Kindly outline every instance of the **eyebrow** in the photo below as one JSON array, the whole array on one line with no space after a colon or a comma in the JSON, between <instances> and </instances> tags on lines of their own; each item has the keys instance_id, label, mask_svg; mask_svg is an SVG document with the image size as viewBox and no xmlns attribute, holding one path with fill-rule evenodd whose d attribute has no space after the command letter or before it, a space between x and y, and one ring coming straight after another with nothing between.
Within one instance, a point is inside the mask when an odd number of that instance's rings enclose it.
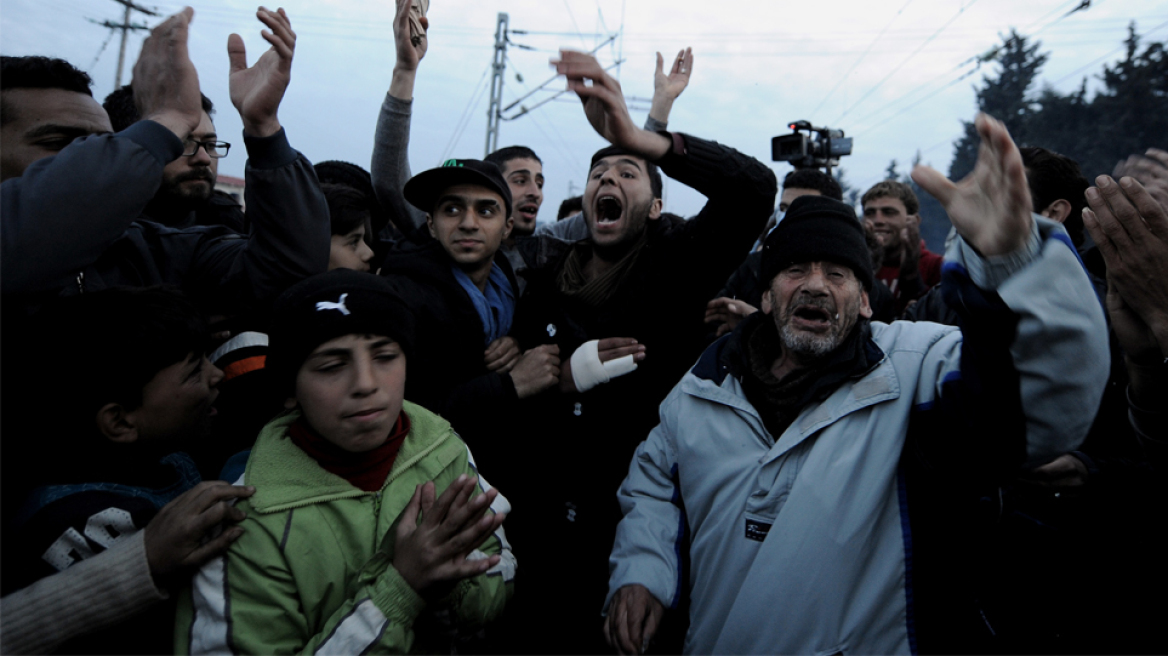
<instances>
[{"instance_id":1,"label":"eyebrow","mask_svg":"<svg viewBox=\"0 0 1168 656\"><path fill-rule=\"evenodd\" d=\"M345 348L332 348L314 352L310 355L308 359L331 357L351 357L351 349Z\"/></svg>"},{"instance_id":2,"label":"eyebrow","mask_svg":"<svg viewBox=\"0 0 1168 656\"><path fill-rule=\"evenodd\" d=\"M614 166L624 164L630 165L642 172L644 171L639 161L623 157L618 159L610 165L609 163L602 161L599 162L590 169L590 172L603 166Z\"/></svg>"},{"instance_id":3,"label":"eyebrow","mask_svg":"<svg viewBox=\"0 0 1168 656\"><path fill-rule=\"evenodd\" d=\"M526 169L521 169L510 172L507 177L511 177L520 174L530 176L532 175L530 171Z\"/></svg>"}]
</instances>

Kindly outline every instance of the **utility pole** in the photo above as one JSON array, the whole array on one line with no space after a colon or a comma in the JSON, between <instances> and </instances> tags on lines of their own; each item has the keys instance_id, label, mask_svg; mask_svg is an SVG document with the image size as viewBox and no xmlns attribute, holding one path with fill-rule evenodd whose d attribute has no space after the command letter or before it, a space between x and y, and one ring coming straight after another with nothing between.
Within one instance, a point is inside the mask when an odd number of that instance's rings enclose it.
<instances>
[{"instance_id":1,"label":"utility pole","mask_svg":"<svg viewBox=\"0 0 1168 656\"><path fill-rule=\"evenodd\" d=\"M497 26L491 86L490 104L488 110L488 122L484 157L497 150L498 138L501 117L501 108L506 56L506 51L508 39L507 35L509 20L509 14L500 12L497 17Z\"/></svg>"},{"instance_id":2,"label":"utility pole","mask_svg":"<svg viewBox=\"0 0 1168 656\"><path fill-rule=\"evenodd\" d=\"M125 7L123 20L120 24L107 21L90 21L112 30L122 30L121 41L115 81L115 89L122 87L122 73L124 65L129 31L145 30L150 29L144 24L134 24L130 22L132 11L155 17L159 16L158 12L148 9L136 4L130 0L113 0Z\"/></svg>"}]
</instances>

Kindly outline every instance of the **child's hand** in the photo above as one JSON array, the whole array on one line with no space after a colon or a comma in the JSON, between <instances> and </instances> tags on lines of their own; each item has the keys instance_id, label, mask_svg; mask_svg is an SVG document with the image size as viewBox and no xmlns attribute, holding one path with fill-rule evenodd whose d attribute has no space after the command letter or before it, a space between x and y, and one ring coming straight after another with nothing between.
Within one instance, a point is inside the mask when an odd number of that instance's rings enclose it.
<instances>
[{"instance_id":1,"label":"child's hand","mask_svg":"<svg viewBox=\"0 0 1168 656\"><path fill-rule=\"evenodd\" d=\"M415 591L424 595L437 583L454 582L484 573L500 561L499 555L471 561L466 557L486 541L505 519L504 514L488 514L488 508L498 494L494 489L471 499L478 478L461 475L436 501L434 482L428 482L418 487L403 513L396 532L393 566ZM417 522L420 511L423 520Z\"/></svg>"}]
</instances>

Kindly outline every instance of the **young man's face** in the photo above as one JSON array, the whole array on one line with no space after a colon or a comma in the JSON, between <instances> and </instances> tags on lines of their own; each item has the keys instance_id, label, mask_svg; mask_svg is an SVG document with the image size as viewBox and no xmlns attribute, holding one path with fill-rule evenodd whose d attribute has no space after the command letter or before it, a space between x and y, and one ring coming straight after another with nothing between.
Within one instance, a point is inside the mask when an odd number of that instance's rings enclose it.
<instances>
[{"instance_id":1,"label":"young man's face","mask_svg":"<svg viewBox=\"0 0 1168 656\"><path fill-rule=\"evenodd\" d=\"M359 225L358 227L346 234L332 234L330 245L330 256L328 270L342 268L365 272L370 271L370 262L375 254L365 241L365 225Z\"/></svg>"},{"instance_id":2,"label":"young man's face","mask_svg":"<svg viewBox=\"0 0 1168 656\"><path fill-rule=\"evenodd\" d=\"M3 123L0 128L0 181L21 176L26 168L37 160L55 155L78 137L111 132L112 128L107 114L100 104L88 94L60 89L29 89L19 88L2 91L2 102L4 110Z\"/></svg>"},{"instance_id":3,"label":"young man's face","mask_svg":"<svg viewBox=\"0 0 1168 656\"><path fill-rule=\"evenodd\" d=\"M880 240L886 251L892 251L900 248L902 239L901 234L913 217L908 214L902 200L888 196L871 199L864 203L863 210L864 220L872 224L876 237Z\"/></svg>"},{"instance_id":4,"label":"young man's face","mask_svg":"<svg viewBox=\"0 0 1168 656\"><path fill-rule=\"evenodd\" d=\"M363 453L376 448L386 441L402 409L406 376L406 359L399 345L386 336L349 334L323 343L310 354L298 371L295 386L295 399L309 425L322 437L343 450L354 453Z\"/></svg>"},{"instance_id":5,"label":"young man's face","mask_svg":"<svg viewBox=\"0 0 1168 656\"><path fill-rule=\"evenodd\" d=\"M427 220L430 233L443 247L455 263L465 270L476 270L489 265L503 240L510 234L513 222L506 214L505 200L496 192L486 187L474 185L457 185L448 188L441 194L432 213Z\"/></svg>"},{"instance_id":6,"label":"young man's face","mask_svg":"<svg viewBox=\"0 0 1168 656\"><path fill-rule=\"evenodd\" d=\"M503 176L509 185L513 201L513 230L516 235L529 235L535 232L538 211L542 203L544 179L540 162L531 158L517 158L505 162L503 166Z\"/></svg>"},{"instance_id":7,"label":"young man's face","mask_svg":"<svg viewBox=\"0 0 1168 656\"><path fill-rule=\"evenodd\" d=\"M164 167L162 184L157 194L174 203L194 206L207 201L211 196L217 177L218 159L210 157L203 147L199 147L192 156L181 156ZM203 112L200 124L191 134L184 147L188 147L191 141L218 141L217 133L208 113Z\"/></svg>"},{"instance_id":8,"label":"young man's face","mask_svg":"<svg viewBox=\"0 0 1168 656\"><path fill-rule=\"evenodd\" d=\"M613 155L597 161L590 172L583 199L583 213L594 245L600 250L622 251L636 241L644 231L648 220L660 218L662 201L654 197L646 164L642 159L627 155Z\"/></svg>"},{"instance_id":9,"label":"young man's face","mask_svg":"<svg viewBox=\"0 0 1168 656\"><path fill-rule=\"evenodd\" d=\"M831 262L818 261L791 265L777 275L763 298L763 311L772 314L785 348L803 361L821 358L836 349L848 335L861 317L870 318L872 314L867 294L850 267Z\"/></svg>"},{"instance_id":10,"label":"young man's face","mask_svg":"<svg viewBox=\"0 0 1168 656\"><path fill-rule=\"evenodd\" d=\"M205 355L190 353L186 359L162 369L144 386L141 405L128 413L128 417L137 430L137 439L143 441L193 439L206 437L209 433L212 420L216 413L213 405L219 393L217 386L223 379L223 372L208 361Z\"/></svg>"}]
</instances>

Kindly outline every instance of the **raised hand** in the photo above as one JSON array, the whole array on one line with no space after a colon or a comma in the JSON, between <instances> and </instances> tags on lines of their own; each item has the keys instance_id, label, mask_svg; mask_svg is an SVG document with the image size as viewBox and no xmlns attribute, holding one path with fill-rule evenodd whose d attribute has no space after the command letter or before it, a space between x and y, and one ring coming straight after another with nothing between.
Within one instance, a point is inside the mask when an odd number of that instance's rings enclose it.
<instances>
[{"instance_id":1,"label":"raised hand","mask_svg":"<svg viewBox=\"0 0 1168 656\"><path fill-rule=\"evenodd\" d=\"M693 67L693 56L691 47L680 51L672 63L669 74L665 73L663 56L658 51L656 69L654 79L654 93L649 115L653 118L666 124L674 101L678 98L688 85Z\"/></svg>"},{"instance_id":2,"label":"raised hand","mask_svg":"<svg viewBox=\"0 0 1168 656\"><path fill-rule=\"evenodd\" d=\"M611 143L642 155L651 160L656 160L665 154L671 146L670 140L661 135L648 132L636 126L629 114L619 82L607 74L594 57L585 53L561 50L561 58L552 62L557 72L567 78L569 90L574 91L582 101L586 117L597 132Z\"/></svg>"},{"instance_id":3,"label":"raised hand","mask_svg":"<svg viewBox=\"0 0 1168 656\"><path fill-rule=\"evenodd\" d=\"M421 16L417 19L423 31L418 35L414 35L411 26L411 9L420 0L397 0L397 4L393 27L396 49L396 68L412 71L416 70L420 62L424 57L428 49L428 39L425 32L429 27L428 17Z\"/></svg>"},{"instance_id":4,"label":"raised hand","mask_svg":"<svg viewBox=\"0 0 1168 656\"><path fill-rule=\"evenodd\" d=\"M635 370L637 364L643 361L646 356L646 347L633 338L614 337L596 340L596 357L601 365L628 356L632 356L633 366L624 370L608 371L598 381L585 372L585 376L594 379L584 390L578 387L576 379L581 372L574 375L572 363L579 356L575 352L572 357L563 359L559 380L559 387L561 392L566 393L583 392L614 377L622 376ZM583 350L587 343L576 350L579 352Z\"/></svg>"},{"instance_id":5,"label":"raised hand","mask_svg":"<svg viewBox=\"0 0 1168 656\"><path fill-rule=\"evenodd\" d=\"M1162 205L1168 208L1168 151L1154 148L1149 148L1144 155L1132 155L1126 160L1119 162L1112 174L1112 179L1119 179L1125 176L1136 178L1149 194Z\"/></svg>"},{"instance_id":6,"label":"raised hand","mask_svg":"<svg viewBox=\"0 0 1168 656\"><path fill-rule=\"evenodd\" d=\"M255 488L231 485L221 481L208 481L199 484L176 498L165 506L153 517L144 530L145 549L150 572L157 583L165 585L170 577L192 570L224 552L243 532L242 528L232 527L222 531L218 536L212 537L212 531L225 521L238 522L245 518L245 513L230 504L236 499L252 496Z\"/></svg>"},{"instance_id":7,"label":"raised hand","mask_svg":"<svg viewBox=\"0 0 1168 656\"><path fill-rule=\"evenodd\" d=\"M278 109L289 83L296 38L283 7L274 12L261 7L257 12L257 18L269 28L261 32L262 37L273 46L262 55L253 66L248 67L244 42L238 34L230 34L228 41L228 54L230 62L229 88L231 101L240 113L246 136L266 137L277 133L281 128L277 115Z\"/></svg>"},{"instance_id":8,"label":"raised hand","mask_svg":"<svg viewBox=\"0 0 1168 656\"><path fill-rule=\"evenodd\" d=\"M1130 177L1122 177L1118 184L1108 176L1099 176L1096 181L1098 186L1089 188L1086 193L1089 208L1083 211L1084 224L1094 239L1107 266L1108 284L1107 306L1117 338L1126 353L1137 360L1158 361L1168 356L1168 210L1151 197L1138 181Z\"/></svg>"},{"instance_id":9,"label":"raised hand","mask_svg":"<svg viewBox=\"0 0 1168 656\"><path fill-rule=\"evenodd\" d=\"M459 476L436 501L434 482L428 482L419 486L402 514L396 531L393 566L407 583L420 595L429 596L436 585L455 582L484 573L501 560L497 554L484 559L467 560L468 556L486 541L505 519L505 514L488 514L488 508L498 494L494 489L472 498L478 479L464 475Z\"/></svg>"},{"instance_id":10,"label":"raised hand","mask_svg":"<svg viewBox=\"0 0 1168 656\"><path fill-rule=\"evenodd\" d=\"M960 182L954 183L931 167L919 165L912 172L912 179L942 203L958 233L984 257L1009 253L1024 247L1032 229L1032 204L1021 155L1004 125L986 114L978 114L975 124L981 139L978 158L974 170Z\"/></svg>"},{"instance_id":11,"label":"raised hand","mask_svg":"<svg viewBox=\"0 0 1168 656\"><path fill-rule=\"evenodd\" d=\"M143 44L140 56L134 66L132 84L136 106L142 118L160 123L172 131L181 139L186 139L201 121L202 113L200 90L197 72L189 57L188 46L189 25L193 19L194 11L190 6L156 26Z\"/></svg>"}]
</instances>

